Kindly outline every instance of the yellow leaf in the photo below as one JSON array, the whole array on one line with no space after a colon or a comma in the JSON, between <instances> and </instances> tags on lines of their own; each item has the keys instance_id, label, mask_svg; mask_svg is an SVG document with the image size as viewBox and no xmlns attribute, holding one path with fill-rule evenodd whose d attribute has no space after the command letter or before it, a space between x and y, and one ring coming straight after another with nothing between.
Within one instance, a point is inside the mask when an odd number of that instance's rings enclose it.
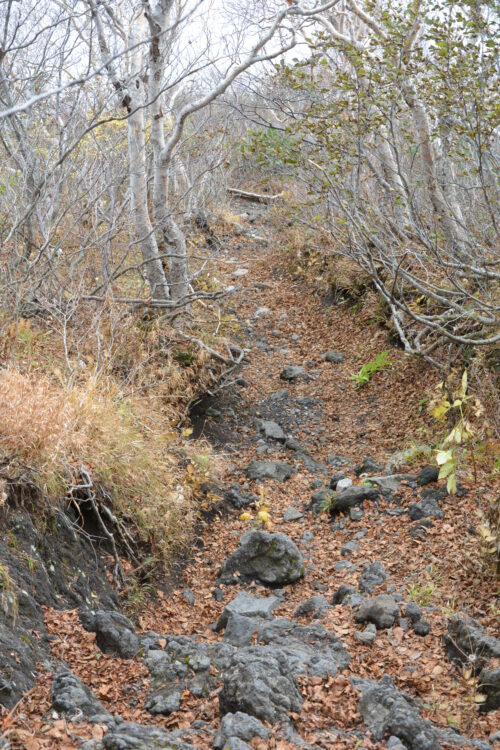
<instances>
[{"instance_id":1,"label":"yellow leaf","mask_svg":"<svg viewBox=\"0 0 500 750\"><path fill-rule=\"evenodd\" d=\"M245 512L240 515L240 520L245 521L247 521L251 519L251 515L249 512Z\"/></svg>"},{"instance_id":2,"label":"yellow leaf","mask_svg":"<svg viewBox=\"0 0 500 750\"><path fill-rule=\"evenodd\" d=\"M450 408L450 404L448 401L444 401L436 406L432 411L433 416L438 420L442 419L446 414Z\"/></svg>"},{"instance_id":3,"label":"yellow leaf","mask_svg":"<svg viewBox=\"0 0 500 750\"><path fill-rule=\"evenodd\" d=\"M269 522L270 518L270 517L269 513L265 510L260 510L258 514L259 519L263 524L267 524Z\"/></svg>"},{"instance_id":4,"label":"yellow leaf","mask_svg":"<svg viewBox=\"0 0 500 750\"><path fill-rule=\"evenodd\" d=\"M185 437L189 437L193 432L193 428L186 428L182 430L182 436Z\"/></svg>"},{"instance_id":5,"label":"yellow leaf","mask_svg":"<svg viewBox=\"0 0 500 750\"><path fill-rule=\"evenodd\" d=\"M486 702L487 700L487 696L483 694L477 693L474 697L474 702L478 704L481 704Z\"/></svg>"}]
</instances>

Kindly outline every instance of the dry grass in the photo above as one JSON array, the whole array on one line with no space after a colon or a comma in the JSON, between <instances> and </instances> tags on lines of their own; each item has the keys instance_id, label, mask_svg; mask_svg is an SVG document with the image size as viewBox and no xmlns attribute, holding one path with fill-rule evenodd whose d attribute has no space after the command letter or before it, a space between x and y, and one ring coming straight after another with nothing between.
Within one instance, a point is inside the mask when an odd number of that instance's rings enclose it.
<instances>
[{"instance_id":1,"label":"dry grass","mask_svg":"<svg viewBox=\"0 0 500 750\"><path fill-rule=\"evenodd\" d=\"M212 461L191 461L192 448L182 442L182 438L162 411L158 397L149 393L125 397L112 378L91 378L76 385L66 386L37 372L23 373L13 365L0 371L0 454L12 457L8 471L15 472L18 466L29 467L33 477L48 498L55 504L65 496L71 483L78 483L82 465L89 472L95 484L101 486L112 499L115 512L127 521L138 542L148 546L149 552L167 564L190 539L196 520L194 496L197 484L212 467Z\"/></svg>"}]
</instances>

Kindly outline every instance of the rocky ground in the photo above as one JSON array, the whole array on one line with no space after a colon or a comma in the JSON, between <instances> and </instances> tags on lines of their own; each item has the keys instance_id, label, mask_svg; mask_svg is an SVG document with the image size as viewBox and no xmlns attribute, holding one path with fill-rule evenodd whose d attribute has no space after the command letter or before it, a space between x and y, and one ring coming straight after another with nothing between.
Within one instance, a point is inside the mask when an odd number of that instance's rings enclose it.
<instances>
[{"instance_id":1,"label":"rocky ground","mask_svg":"<svg viewBox=\"0 0 500 750\"><path fill-rule=\"evenodd\" d=\"M358 390L348 376L378 352L390 348L385 331L366 324L353 311L321 299L303 280L292 278L265 217L255 216L256 221L231 245L219 262L233 285L241 288L231 303L239 323L238 338L247 353L239 382L217 399L201 402L192 413L194 436L209 439L223 466L217 513L201 528L199 544L174 587L159 587L142 607L134 624L118 612L108 589L93 603L85 585L76 596L45 602L45 657L35 684L13 712L0 714L4 732L1 748L115 750L314 748L383 748L421 750L500 747L500 659L498 583L479 559L475 532L477 501L486 480L480 473L479 487L464 475L458 495L450 498L425 454L412 459L403 451L412 443L429 443L423 402L430 375L396 349L391 349L392 367ZM270 516L265 526L257 524L255 502ZM37 623L27 619L27 637L32 637ZM17 691L11 684L11 707ZM12 653L11 676L17 659Z\"/></svg>"}]
</instances>

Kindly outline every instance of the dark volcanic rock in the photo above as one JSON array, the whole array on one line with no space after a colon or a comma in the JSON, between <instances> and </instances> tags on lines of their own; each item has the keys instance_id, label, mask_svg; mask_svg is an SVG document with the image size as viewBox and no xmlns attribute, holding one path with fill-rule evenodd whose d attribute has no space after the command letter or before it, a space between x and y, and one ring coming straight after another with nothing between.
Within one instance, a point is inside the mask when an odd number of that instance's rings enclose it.
<instances>
[{"instance_id":1,"label":"dark volcanic rock","mask_svg":"<svg viewBox=\"0 0 500 750\"><path fill-rule=\"evenodd\" d=\"M376 638L377 631L376 627L373 623L369 623L363 631L357 631L354 635L355 639L362 643L366 644L370 644L374 642Z\"/></svg>"},{"instance_id":2,"label":"dark volcanic rock","mask_svg":"<svg viewBox=\"0 0 500 750\"><path fill-rule=\"evenodd\" d=\"M432 498L427 498L417 503L410 504L408 511L411 520L416 521L425 518L431 518L431 517L439 519L443 518L443 514L436 500Z\"/></svg>"},{"instance_id":3,"label":"dark volcanic rock","mask_svg":"<svg viewBox=\"0 0 500 750\"><path fill-rule=\"evenodd\" d=\"M376 588L387 580L387 576L380 562L377 561L365 564L363 568L359 584L359 590L364 593L372 594L375 589Z\"/></svg>"},{"instance_id":4,"label":"dark volcanic rock","mask_svg":"<svg viewBox=\"0 0 500 750\"><path fill-rule=\"evenodd\" d=\"M356 622L370 622L376 625L377 629L382 629L392 627L399 613L398 605L392 596L385 594L381 594L363 602L355 614L355 618Z\"/></svg>"},{"instance_id":5,"label":"dark volcanic rock","mask_svg":"<svg viewBox=\"0 0 500 750\"><path fill-rule=\"evenodd\" d=\"M356 679L353 683L356 688L361 689L363 693L358 705L358 710L375 740L381 741L389 734L400 739L409 750L441 750L437 732L430 723L422 718L414 701L404 693L398 691L389 676L385 675L378 683L373 681Z\"/></svg>"},{"instance_id":6,"label":"dark volcanic rock","mask_svg":"<svg viewBox=\"0 0 500 750\"><path fill-rule=\"evenodd\" d=\"M132 623L128 618L117 612L111 611L80 609L79 614L80 620L85 630L96 633L96 642L98 646L104 653L118 655L124 658L133 658L139 650L140 642Z\"/></svg>"},{"instance_id":7,"label":"dark volcanic rock","mask_svg":"<svg viewBox=\"0 0 500 750\"><path fill-rule=\"evenodd\" d=\"M13 620L8 618L5 624L0 620L0 704L9 707L14 706L22 695L31 689L37 671L38 651L36 643L31 641L30 634L19 626L13 628Z\"/></svg>"},{"instance_id":8,"label":"dark volcanic rock","mask_svg":"<svg viewBox=\"0 0 500 750\"><path fill-rule=\"evenodd\" d=\"M285 433L282 428L279 424L273 421L267 420L262 420L260 423L259 428L266 438L275 440L279 442L285 442L286 438Z\"/></svg>"},{"instance_id":9,"label":"dark volcanic rock","mask_svg":"<svg viewBox=\"0 0 500 750\"><path fill-rule=\"evenodd\" d=\"M359 476L362 474L377 473L381 472L382 468L372 457L368 456L363 461L363 462L355 467L355 473Z\"/></svg>"},{"instance_id":10,"label":"dark volcanic rock","mask_svg":"<svg viewBox=\"0 0 500 750\"><path fill-rule=\"evenodd\" d=\"M405 614L410 620L413 623L421 619L422 617L422 611L418 604L413 601L411 601L406 604L405 609Z\"/></svg>"},{"instance_id":11,"label":"dark volcanic rock","mask_svg":"<svg viewBox=\"0 0 500 750\"><path fill-rule=\"evenodd\" d=\"M72 609L90 600L101 602L108 609L116 606L116 596L107 580L105 566L99 555L99 549L83 535L75 532L71 510L67 514L59 511L37 527L28 512L16 512L13 507L2 516L0 531L0 563L9 573L9 588L3 594L0 610L0 704L10 708L32 687L37 671L37 664L49 659L49 645L44 620L43 606Z\"/></svg>"},{"instance_id":12,"label":"dark volcanic rock","mask_svg":"<svg viewBox=\"0 0 500 750\"><path fill-rule=\"evenodd\" d=\"M479 623L473 619L466 616L455 615L449 620L447 631L443 638L445 644L447 657L456 662L462 663L469 660L470 655L474 655L475 659L476 673L484 666L490 658L500 658L500 639L494 637L487 634Z\"/></svg>"},{"instance_id":13,"label":"dark volcanic rock","mask_svg":"<svg viewBox=\"0 0 500 750\"><path fill-rule=\"evenodd\" d=\"M332 604L335 605L343 604L345 600L357 594L356 589L352 586L348 584L341 584L335 593L332 600Z\"/></svg>"},{"instance_id":14,"label":"dark volcanic rock","mask_svg":"<svg viewBox=\"0 0 500 750\"><path fill-rule=\"evenodd\" d=\"M252 645L261 620L257 617L249 617L237 614L231 614L228 618L223 638L224 642L236 647L243 647Z\"/></svg>"},{"instance_id":15,"label":"dark volcanic rock","mask_svg":"<svg viewBox=\"0 0 500 750\"><path fill-rule=\"evenodd\" d=\"M412 623L412 627L415 634L423 637L429 634L430 630L430 625L425 619L420 619Z\"/></svg>"},{"instance_id":16,"label":"dark volcanic rock","mask_svg":"<svg viewBox=\"0 0 500 750\"><path fill-rule=\"evenodd\" d=\"M261 481L268 478L270 479L274 479L281 482L287 480L294 472L294 468L292 465L282 462L267 460L260 461L254 459L247 468L247 474L250 479L256 481Z\"/></svg>"},{"instance_id":17,"label":"dark volcanic rock","mask_svg":"<svg viewBox=\"0 0 500 750\"><path fill-rule=\"evenodd\" d=\"M228 503L238 510L244 509L249 507L254 503L258 502L258 498L257 496L242 490L240 485L234 482L229 490L225 493L225 497Z\"/></svg>"},{"instance_id":18,"label":"dark volcanic rock","mask_svg":"<svg viewBox=\"0 0 500 750\"><path fill-rule=\"evenodd\" d=\"M483 668L478 678L478 693L486 696L487 700L479 705L479 707L482 712L486 712L496 710L500 707L500 668L492 669Z\"/></svg>"},{"instance_id":19,"label":"dark volcanic rock","mask_svg":"<svg viewBox=\"0 0 500 750\"><path fill-rule=\"evenodd\" d=\"M268 739L270 732L258 719L245 713L239 711L235 713L228 713L223 717L213 745L214 750L225 750L228 741L232 738L237 738L245 741L249 741L256 737L263 739Z\"/></svg>"},{"instance_id":20,"label":"dark volcanic rock","mask_svg":"<svg viewBox=\"0 0 500 750\"><path fill-rule=\"evenodd\" d=\"M222 690L219 695L220 714L243 712L273 724L287 720L287 716L290 711L297 712L301 709L303 700L294 678L290 673L290 666L287 658L283 652L273 646L252 646L235 653L232 658L230 667L222 676Z\"/></svg>"},{"instance_id":21,"label":"dark volcanic rock","mask_svg":"<svg viewBox=\"0 0 500 750\"><path fill-rule=\"evenodd\" d=\"M324 361L335 364L339 364L343 362L345 358L341 352L335 350L331 350L321 355L321 357Z\"/></svg>"},{"instance_id":22,"label":"dark volcanic rock","mask_svg":"<svg viewBox=\"0 0 500 750\"><path fill-rule=\"evenodd\" d=\"M416 481L419 486L424 486L430 483L437 482L439 475L439 468L434 466L426 466L420 471L416 477Z\"/></svg>"},{"instance_id":23,"label":"dark volcanic rock","mask_svg":"<svg viewBox=\"0 0 500 750\"><path fill-rule=\"evenodd\" d=\"M58 712L63 713L74 719L91 719L102 721L107 721L112 717L92 692L81 680L68 670L63 670L57 674L54 678L52 686L52 702L53 706Z\"/></svg>"},{"instance_id":24,"label":"dark volcanic rock","mask_svg":"<svg viewBox=\"0 0 500 750\"><path fill-rule=\"evenodd\" d=\"M306 369L302 366L288 365L280 372L280 379L287 381L293 381L299 378L302 378L306 376Z\"/></svg>"},{"instance_id":25,"label":"dark volcanic rock","mask_svg":"<svg viewBox=\"0 0 500 750\"><path fill-rule=\"evenodd\" d=\"M314 514L318 515L325 510L329 509L330 506L334 500L336 494L331 489L325 488L321 488L312 493L309 507Z\"/></svg>"},{"instance_id":26,"label":"dark volcanic rock","mask_svg":"<svg viewBox=\"0 0 500 750\"><path fill-rule=\"evenodd\" d=\"M82 750L118 750L197 750L196 746L185 742L178 738L178 732L169 733L162 729L155 727L123 722L111 729L100 743L86 743L82 746Z\"/></svg>"},{"instance_id":27,"label":"dark volcanic rock","mask_svg":"<svg viewBox=\"0 0 500 750\"><path fill-rule=\"evenodd\" d=\"M262 622L257 633L257 638L260 643L279 648L287 657L292 675L307 674L314 676L321 676L334 675L337 671L346 667L350 660L350 656L340 640L332 633L317 622L307 625L301 625L286 618L278 618Z\"/></svg>"},{"instance_id":28,"label":"dark volcanic rock","mask_svg":"<svg viewBox=\"0 0 500 750\"><path fill-rule=\"evenodd\" d=\"M182 636L174 636L167 639L167 643L164 650L156 649L149 650L143 662L151 674L150 688L146 704L147 710L154 714L163 714L167 715L179 709L183 692L187 690L197 698L206 697L215 688L215 679L210 673L210 653L207 644L198 643L191 638Z\"/></svg>"},{"instance_id":29,"label":"dark volcanic rock","mask_svg":"<svg viewBox=\"0 0 500 750\"><path fill-rule=\"evenodd\" d=\"M371 500L375 499L379 496L380 492L378 488L363 486L354 486L343 490L335 496L330 505L329 509L330 513L344 512L357 505L361 504L366 500Z\"/></svg>"},{"instance_id":30,"label":"dark volcanic rock","mask_svg":"<svg viewBox=\"0 0 500 750\"><path fill-rule=\"evenodd\" d=\"M279 605L280 601L276 596L272 596L264 598L254 596L245 591L241 591L233 600L227 604L218 621L215 630L220 631L226 627L229 617L233 615L254 618L271 619L273 610Z\"/></svg>"},{"instance_id":31,"label":"dark volcanic rock","mask_svg":"<svg viewBox=\"0 0 500 750\"><path fill-rule=\"evenodd\" d=\"M240 711L272 724L285 721L289 712L300 712L303 700L294 678L291 673L288 658L279 648L272 646L252 646L233 653L229 668L222 675L223 686L219 696L220 714L235 713Z\"/></svg>"},{"instance_id":32,"label":"dark volcanic rock","mask_svg":"<svg viewBox=\"0 0 500 750\"><path fill-rule=\"evenodd\" d=\"M327 599L322 595L315 595L299 604L294 613L294 617L297 617L309 614L313 614L313 617L319 619L324 617L330 605L328 603Z\"/></svg>"},{"instance_id":33,"label":"dark volcanic rock","mask_svg":"<svg viewBox=\"0 0 500 750\"><path fill-rule=\"evenodd\" d=\"M253 530L244 534L241 539L239 548L224 562L221 568L221 580L229 582L238 570L244 579L258 580L267 585L280 585L294 582L303 577L305 571L303 557L294 542L287 536L281 533L272 534L264 531Z\"/></svg>"}]
</instances>

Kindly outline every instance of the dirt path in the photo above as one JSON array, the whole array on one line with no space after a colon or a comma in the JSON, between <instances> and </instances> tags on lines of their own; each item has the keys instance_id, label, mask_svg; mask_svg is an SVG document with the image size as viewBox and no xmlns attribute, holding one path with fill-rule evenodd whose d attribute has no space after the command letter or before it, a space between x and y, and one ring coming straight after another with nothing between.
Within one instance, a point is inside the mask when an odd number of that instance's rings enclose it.
<instances>
[{"instance_id":1,"label":"dirt path","mask_svg":"<svg viewBox=\"0 0 500 750\"><path fill-rule=\"evenodd\" d=\"M286 261L271 249L276 235L266 248L261 242L235 250L223 262L227 270L248 269L235 280L245 291L233 298L241 344L248 350L242 374L244 383L214 402L204 404L195 417L195 431L210 440L222 466L220 485L234 490L200 534L200 547L184 571L180 587L166 595L159 594L139 615L140 631L189 637L210 647L226 637L212 627L230 601L242 590L261 598L276 594L261 584L239 581L230 586L217 583L220 566L238 546L239 538L252 526L232 504L243 503L247 492L261 498L269 509L273 532L282 532L294 541L304 558L306 575L296 583L279 587L275 614L308 628L320 626L336 636L350 654L350 664L329 676L302 674L296 678L303 706L292 711L293 725L277 722L269 736L227 746L286 749L301 746L320 748L386 748L386 740L370 740L358 706L361 691L351 683L352 676L378 681L387 673L397 687L422 701L417 714L433 722L432 727L457 728L463 735L486 741L500 726L499 711L480 715L474 702L475 689L446 657L442 639L449 615L465 612L478 619L490 633L498 635L498 620L492 607L493 584L474 559L475 542L470 532L475 510L473 485L464 480L465 496L450 498L438 492L435 482L420 488L411 477L398 481L398 486L346 514L314 513L310 506L312 493L328 488L333 475L342 475L361 486L356 467L364 464L367 475L383 475L388 458L412 443L426 442L425 417L419 408L429 378L397 349L391 349L392 369L377 374L366 388L356 389L348 376L378 352L389 348L385 331L367 324L345 306L329 306L300 280L294 280L286 270ZM47 624L54 637L53 653L90 687L105 709L140 724L183 733L177 738L198 748L211 748L221 720L219 709L221 662L211 657L209 688L198 698L187 682L178 711L153 716L147 708L150 673L139 656L131 660L103 655L96 645L94 634L84 631L75 612L47 612ZM72 724L49 710L51 676L46 672L26 703L27 721L18 723L27 749L78 747L76 737L95 738L94 748L167 748L166 740L125 737L115 744L100 745L106 722ZM364 567L379 562L386 577L372 593L393 595L400 612L392 627L378 630L373 644L358 639L366 625L355 622L356 606L331 603L341 584L357 590ZM288 480L249 481L245 471L253 459L284 462L294 469ZM406 510L426 492L434 492L442 517L412 522ZM404 611L409 600L419 602L431 631L426 635L417 635ZM297 607L314 596L325 597L325 609L296 614ZM277 423L285 433L277 440L262 433L262 421ZM286 365L302 366L305 372L289 382L279 377ZM448 747L442 736L437 745L405 739L407 748ZM421 457L409 467L396 470L415 477L425 463ZM341 363L328 362L321 356L332 349L344 355ZM171 648L163 635L155 647Z\"/></svg>"}]
</instances>

